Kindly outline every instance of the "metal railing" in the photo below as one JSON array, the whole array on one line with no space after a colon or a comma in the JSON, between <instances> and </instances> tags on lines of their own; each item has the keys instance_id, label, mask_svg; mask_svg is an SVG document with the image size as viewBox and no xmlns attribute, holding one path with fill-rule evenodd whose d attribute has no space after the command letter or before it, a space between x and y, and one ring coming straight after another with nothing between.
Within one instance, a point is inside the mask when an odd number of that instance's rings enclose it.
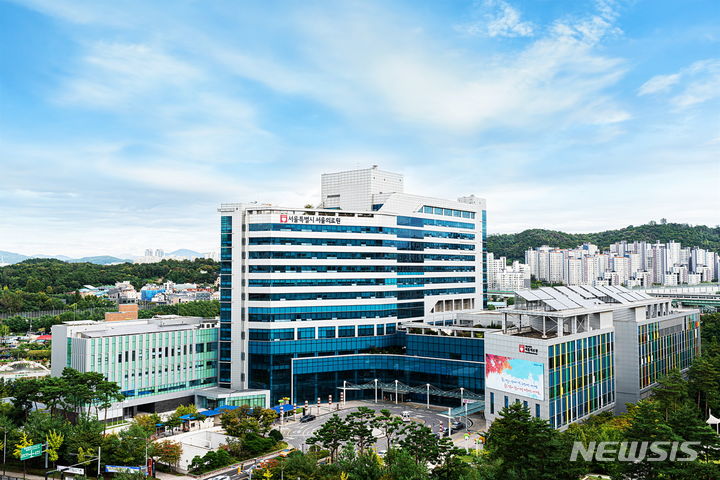
<instances>
[{"instance_id":1,"label":"metal railing","mask_svg":"<svg viewBox=\"0 0 720 480\"><path fill-rule=\"evenodd\" d=\"M409 393L416 393L425 395L438 396L450 398L484 401L484 395L478 394L467 389L443 390L430 384L423 385L414 387L400 382L373 382L358 385L348 382L343 386L336 387L342 390L372 390L377 388L380 391L388 392Z\"/></svg>"}]
</instances>

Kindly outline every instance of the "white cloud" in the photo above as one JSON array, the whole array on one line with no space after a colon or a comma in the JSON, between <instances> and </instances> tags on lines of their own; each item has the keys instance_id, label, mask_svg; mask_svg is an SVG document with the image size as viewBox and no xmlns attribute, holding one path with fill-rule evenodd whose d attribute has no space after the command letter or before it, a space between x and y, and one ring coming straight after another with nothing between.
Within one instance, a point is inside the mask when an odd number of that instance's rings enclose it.
<instances>
[{"instance_id":1,"label":"white cloud","mask_svg":"<svg viewBox=\"0 0 720 480\"><path fill-rule=\"evenodd\" d=\"M681 109L709 101L716 98L720 98L720 59L708 59L695 62L674 74L658 75L651 78L640 87L637 95L668 93L672 91L674 87L678 87L669 101L675 106Z\"/></svg>"},{"instance_id":2,"label":"white cloud","mask_svg":"<svg viewBox=\"0 0 720 480\"><path fill-rule=\"evenodd\" d=\"M680 74L671 74L669 75L658 75L653 77L642 85L637 94L641 96L643 95L652 94L669 90L673 85L677 84L680 79Z\"/></svg>"},{"instance_id":3,"label":"white cloud","mask_svg":"<svg viewBox=\"0 0 720 480\"><path fill-rule=\"evenodd\" d=\"M198 79L200 72L192 66L156 48L142 44L114 43L98 42L91 45L88 52L77 67L73 75L68 76L57 99L62 103L101 108L120 107L130 102L141 102L146 95L162 95Z\"/></svg>"},{"instance_id":4,"label":"white cloud","mask_svg":"<svg viewBox=\"0 0 720 480\"><path fill-rule=\"evenodd\" d=\"M530 125L542 118L579 108L592 101L607 87L617 82L625 71L621 60L603 56L593 50L603 36L617 31L610 16L600 13L573 20L567 19L557 23L552 30L520 50L488 55L481 52L458 51L397 24L399 19L372 12L339 13L331 23L311 14L301 17L308 62L291 73L294 79L317 78L321 81L303 82L305 92L320 101L332 104L352 113L381 113L384 108L395 119L408 123L462 133L473 132L490 127ZM272 86L277 84L276 68L253 70L255 79ZM362 14L367 15L367 21L357 21ZM623 118L622 114L613 116L616 120Z\"/></svg>"},{"instance_id":5,"label":"white cloud","mask_svg":"<svg viewBox=\"0 0 720 480\"><path fill-rule=\"evenodd\" d=\"M478 35L492 37L528 37L533 35L535 27L531 22L525 21L521 21L521 15L519 11L504 0L484 0L482 7L484 13L481 20L471 23L457 26L457 29L469 35Z\"/></svg>"}]
</instances>

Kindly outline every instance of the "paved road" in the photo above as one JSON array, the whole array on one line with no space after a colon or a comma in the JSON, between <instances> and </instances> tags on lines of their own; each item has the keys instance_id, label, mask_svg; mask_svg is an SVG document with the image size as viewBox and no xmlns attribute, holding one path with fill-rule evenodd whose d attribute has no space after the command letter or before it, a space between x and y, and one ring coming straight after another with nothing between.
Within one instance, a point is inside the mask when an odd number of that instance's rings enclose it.
<instances>
[{"instance_id":1,"label":"paved road","mask_svg":"<svg viewBox=\"0 0 720 480\"><path fill-rule=\"evenodd\" d=\"M292 421L285 424L282 430L286 441L293 447L301 450L306 447L305 442L329 418L332 413L336 413L343 418L353 412L360 406L365 406L376 410L387 409L396 415L401 415L403 411L410 411L410 420L425 424L431 428L434 432L439 433L442 425L447 431L448 420L446 416L446 410L436 407L426 408L417 404L405 403L396 404L390 403L356 402L349 402L346 409L333 412L324 412L314 421L302 424L298 422ZM383 436L376 444L377 449L386 449L386 441ZM473 416L469 416L467 428L473 430L474 423ZM458 432L453 438L463 438L463 432ZM316 407L312 408L314 414ZM464 418L459 420L464 422Z\"/></svg>"},{"instance_id":2,"label":"paved road","mask_svg":"<svg viewBox=\"0 0 720 480\"><path fill-rule=\"evenodd\" d=\"M407 403L381 403L353 401L347 403L346 408L338 410L333 410L324 405L316 419L310 422L302 423L293 419L286 419L281 429L287 443L293 448L305 451L307 447L306 441L333 414L337 414L343 418L356 411L359 406L365 406L376 410L387 409L396 415L402 415L402 411L410 411L410 417L405 421L415 421L427 425L436 433L441 433L441 425L446 431L448 427L447 410L440 407L431 406L431 410L422 405ZM474 439L478 436L476 432L484 427L484 422L477 417L471 415L466 423L464 417L455 419L467 424L466 429L456 433L451 437L457 446L465 448L474 448ZM244 473L238 474L236 469L231 469L214 475L226 475L232 480L248 479L248 475ZM386 438L377 432L379 437L375 445L376 450L383 450L387 448ZM267 458L273 458L274 455L257 458L254 462L248 459L245 463L249 465L258 463ZM313 414L317 414L317 407L312 405L311 410ZM469 439L465 439L466 430L471 434Z\"/></svg>"}]
</instances>

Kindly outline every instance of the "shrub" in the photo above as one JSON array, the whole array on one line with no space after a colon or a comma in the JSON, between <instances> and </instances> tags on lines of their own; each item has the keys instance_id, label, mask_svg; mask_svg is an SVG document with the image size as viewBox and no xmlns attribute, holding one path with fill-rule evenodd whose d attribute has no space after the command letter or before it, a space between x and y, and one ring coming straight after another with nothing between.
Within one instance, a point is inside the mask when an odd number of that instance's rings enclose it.
<instances>
[{"instance_id":1,"label":"shrub","mask_svg":"<svg viewBox=\"0 0 720 480\"><path fill-rule=\"evenodd\" d=\"M276 442L273 438L262 437L254 433L248 433L242 440L243 450L253 455L264 453L272 449Z\"/></svg>"},{"instance_id":2,"label":"shrub","mask_svg":"<svg viewBox=\"0 0 720 480\"><path fill-rule=\"evenodd\" d=\"M284 438L282 434L279 430L275 429L274 429L269 432L268 436L273 439L276 443L282 441Z\"/></svg>"}]
</instances>

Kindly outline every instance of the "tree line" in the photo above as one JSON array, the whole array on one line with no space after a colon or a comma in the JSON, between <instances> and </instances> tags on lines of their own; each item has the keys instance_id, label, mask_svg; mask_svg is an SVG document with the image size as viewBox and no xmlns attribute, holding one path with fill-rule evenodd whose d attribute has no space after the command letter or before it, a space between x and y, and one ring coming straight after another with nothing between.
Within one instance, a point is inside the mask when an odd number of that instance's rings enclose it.
<instances>
[{"instance_id":1,"label":"tree line","mask_svg":"<svg viewBox=\"0 0 720 480\"><path fill-rule=\"evenodd\" d=\"M35 317L16 315L0 320L0 337L3 331L2 327L7 326L8 333L23 334L31 330L50 333L51 326L74 320L90 320L99 321L104 319L104 312L117 311L117 305L112 302L107 302L91 309L83 308L72 309L56 315L43 315ZM200 300L172 305L158 305L139 310L138 317L142 319L151 318L156 315L171 315L194 316L206 318L213 318L219 316L219 302L215 300Z\"/></svg>"},{"instance_id":2,"label":"tree line","mask_svg":"<svg viewBox=\"0 0 720 480\"><path fill-rule=\"evenodd\" d=\"M560 248L573 248L586 242L594 243L602 249L608 248L610 244L623 241L668 242L672 240L679 242L685 247L691 247L696 246L720 253L720 226L711 227L700 225L691 227L687 224L671 223L659 223L653 223L637 226L629 226L621 229L585 234L573 234L557 231L542 229L529 229L519 233L489 235L487 239L487 251L494 253L496 257L504 256L511 260L524 261L524 254L527 249L547 245Z\"/></svg>"},{"instance_id":3,"label":"tree line","mask_svg":"<svg viewBox=\"0 0 720 480\"><path fill-rule=\"evenodd\" d=\"M117 282L129 281L137 290L147 283L158 282L170 280L176 283L214 284L218 274L218 263L210 259L180 260L165 260L155 263L140 264L126 263L111 265L101 265L89 263L70 263L54 259L30 259L22 262L0 268L0 287L7 287L11 290L21 290L28 293L63 293L77 290L86 285L113 285Z\"/></svg>"}]
</instances>

